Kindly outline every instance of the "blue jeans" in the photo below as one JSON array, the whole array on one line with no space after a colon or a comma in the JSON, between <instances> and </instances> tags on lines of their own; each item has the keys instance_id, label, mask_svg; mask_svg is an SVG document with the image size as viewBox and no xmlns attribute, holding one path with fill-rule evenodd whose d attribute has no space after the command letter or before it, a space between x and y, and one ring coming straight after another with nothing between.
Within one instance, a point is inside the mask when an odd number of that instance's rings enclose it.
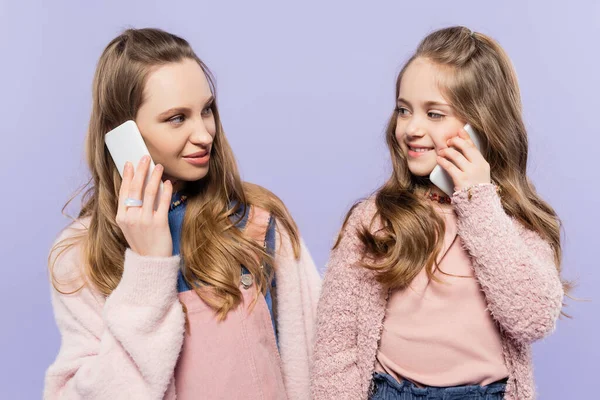
<instances>
[{"instance_id":1,"label":"blue jeans","mask_svg":"<svg viewBox=\"0 0 600 400\"><path fill-rule=\"evenodd\" d=\"M395 378L387 374L375 373L373 376L373 388L370 400L473 400L503 400L506 383L502 382L496 382L486 386L468 385L470 386L442 387L426 387L420 388L409 381L398 382Z\"/></svg>"}]
</instances>

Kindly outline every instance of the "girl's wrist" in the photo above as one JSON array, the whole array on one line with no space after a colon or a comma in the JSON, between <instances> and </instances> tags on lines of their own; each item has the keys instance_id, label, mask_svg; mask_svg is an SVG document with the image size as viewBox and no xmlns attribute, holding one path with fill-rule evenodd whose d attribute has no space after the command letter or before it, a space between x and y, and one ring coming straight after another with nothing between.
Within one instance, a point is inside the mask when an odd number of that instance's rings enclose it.
<instances>
[{"instance_id":1,"label":"girl's wrist","mask_svg":"<svg viewBox=\"0 0 600 400\"><path fill-rule=\"evenodd\" d=\"M481 187L492 186L495 188L497 194L500 195L501 191L501 189L499 185L497 185L493 180L489 183L482 183L474 184L454 192L453 196L455 196L461 193L467 193L468 200L471 200L476 189Z\"/></svg>"}]
</instances>

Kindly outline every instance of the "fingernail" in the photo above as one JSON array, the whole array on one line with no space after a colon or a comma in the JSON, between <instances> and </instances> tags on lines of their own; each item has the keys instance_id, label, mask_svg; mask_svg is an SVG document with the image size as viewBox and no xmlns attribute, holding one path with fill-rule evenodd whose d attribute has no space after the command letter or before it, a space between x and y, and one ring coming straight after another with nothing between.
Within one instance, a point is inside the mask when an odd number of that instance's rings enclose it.
<instances>
[{"instance_id":1,"label":"fingernail","mask_svg":"<svg viewBox=\"0 0 600 400\"><path fill-rule=\"evenodd\" d=\"M148 162L150 159L150 157L146 155L143 157L143 161L146 162Z\"/></svg>"}]
</instances>

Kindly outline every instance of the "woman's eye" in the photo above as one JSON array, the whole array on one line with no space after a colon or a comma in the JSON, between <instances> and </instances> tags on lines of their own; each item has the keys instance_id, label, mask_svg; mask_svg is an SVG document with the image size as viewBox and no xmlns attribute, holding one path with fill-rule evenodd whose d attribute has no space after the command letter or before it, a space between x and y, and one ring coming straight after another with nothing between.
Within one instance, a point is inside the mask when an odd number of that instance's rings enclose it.
<instances>
[{"instance_id":1,"label":"woman's eye","mask_svg":"<svg viewBox=\"0 0 600 400\"><path fill-rule=\"evenodd\" d=\"M182 115L177 115L175 116L174 116L168 120L170 123L177 124L181 124L185 121L185 117Z\"/></svg>"},{"instance_id":2,"label":"woman's eye","mask_svg":"<svg viewBox=\"0 0 600 400\"><path fill-rule=\"evenodd\" d=\"M435 119L440 119L444 117L444 116L445 115L434 112L429 112L428 115L430 118Z\"/></svg>"},{"instance_id":3,"label":"woman's eye","mask_svg":"<svg viewBox=\"0 0 600 400\"><path fill-rule=\"evenodd\" d=\"M205 107L202 111L202 116L210 116L212 113L212 105Z\"/></svg>"}]
</instances>

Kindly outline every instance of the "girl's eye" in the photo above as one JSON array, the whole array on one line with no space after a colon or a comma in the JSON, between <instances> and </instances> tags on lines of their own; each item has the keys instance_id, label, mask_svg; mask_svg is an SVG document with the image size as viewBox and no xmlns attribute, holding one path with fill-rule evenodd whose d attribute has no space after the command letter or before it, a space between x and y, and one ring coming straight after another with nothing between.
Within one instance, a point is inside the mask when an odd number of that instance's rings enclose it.
<instances>
[{"instance_id":1,"label":"girl's eye","mask_svg":"<svg viewBox=\"0 0 600 400\"><path fill-rule=\"evenodd\" d=\"M399 116L405 116L409 114L410 113L409 110L403 107L398 107L397 110Z\"/></svg>"},{"instance_id":2,"label":"girl's eye","mask_svg":"<svg viewBox=\"0 0 600 400\"><path fill-rule=\"evenodd\" d=\"M431 119L440 119L444 117L444 116L445 115L434 112L429 112L428 115Z\"/></svg>"}]
</instances>

